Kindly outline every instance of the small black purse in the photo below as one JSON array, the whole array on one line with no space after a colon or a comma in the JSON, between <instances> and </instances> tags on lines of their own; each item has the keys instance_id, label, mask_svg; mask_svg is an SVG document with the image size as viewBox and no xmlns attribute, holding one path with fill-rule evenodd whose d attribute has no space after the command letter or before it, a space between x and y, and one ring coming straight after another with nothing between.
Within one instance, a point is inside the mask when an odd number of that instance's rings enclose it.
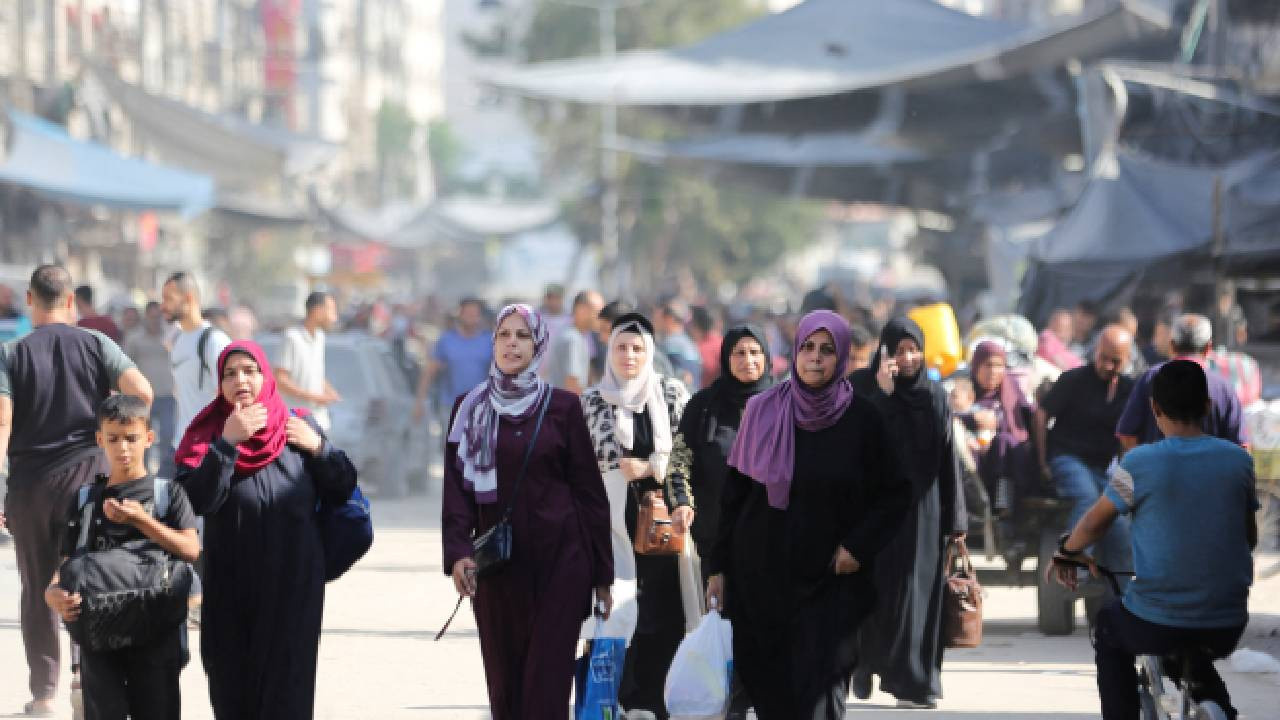
<instances>
[{"instance_id":1,"label":"small black purse","mask_svg":"<svg viewBox=\"0 0 1280 720\"><path fill-rule=\"evenodd\" d=\"M500 519L488 530L472 540L473 550L472 559L476 564L476 577L482 578L496 574L508 566L511 562L513 555L513 531L510 521L521 483L525 475L551 396L549 389L541 404L533 431L529 438L520 470L517 476L510 500ZM434 639L439 640L447 630L461 605L463 597L459 597L452 614Z\"/></svg>"}]
</instances>

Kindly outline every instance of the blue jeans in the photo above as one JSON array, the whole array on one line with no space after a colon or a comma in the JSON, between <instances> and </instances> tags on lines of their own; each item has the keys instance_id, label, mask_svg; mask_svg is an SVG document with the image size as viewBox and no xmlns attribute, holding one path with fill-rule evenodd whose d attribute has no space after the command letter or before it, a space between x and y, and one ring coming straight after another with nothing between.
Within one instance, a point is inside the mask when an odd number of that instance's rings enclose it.
<instances>
[{"instance_id":1,"label":"blue jeans","mask_svg":"<svg viewBox=\"0 0 1280 720\"><path fill-rule=\"evenodd\" d=\"M1060 498L1071 503L1067 531L1072 530L1081 518L1103 493L1108 482L1105 473L1088 466L1077 457L1070 455L1058 455L1048 462ZM1133 565L1129 517L1120 515L1104 536L1091 550L1098 562L1114 571L1131 571Z\"/></svg>"}]
</instances>

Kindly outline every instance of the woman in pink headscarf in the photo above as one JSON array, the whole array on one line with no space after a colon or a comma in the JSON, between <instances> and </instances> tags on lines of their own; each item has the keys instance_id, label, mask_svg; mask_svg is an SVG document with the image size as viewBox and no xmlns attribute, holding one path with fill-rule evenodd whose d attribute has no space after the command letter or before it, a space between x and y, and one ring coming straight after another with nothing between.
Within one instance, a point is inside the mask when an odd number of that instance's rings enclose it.
<instances>
[{"instance_id":1,"label":"woman in pink headscarf","mask_svg":"<svg viewBox=\"0 0 1280 720\"><path fill-rule=\"evenodd\" d=\"M850 347L848 323L835 313L821 309L803 317L797 331L790 378L749 399L729 461L731 469L723 491L721 527L715 549L709 558L708 604L718 603L733 624L734 663L760 720L843 719L850 675L855 666L857 627L875 604L871 570L877 555L903 519L910 500L910 486L900 470L878 412L869 403L857 399L843 373Z\"/></svg>"}]
</instances>

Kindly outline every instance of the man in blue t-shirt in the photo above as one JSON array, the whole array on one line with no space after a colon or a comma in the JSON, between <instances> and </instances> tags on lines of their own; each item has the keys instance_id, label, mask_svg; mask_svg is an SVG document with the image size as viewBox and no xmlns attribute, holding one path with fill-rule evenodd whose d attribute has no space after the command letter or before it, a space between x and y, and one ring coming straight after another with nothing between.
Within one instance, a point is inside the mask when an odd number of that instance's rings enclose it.
<instances>
[{"instance_id":1,"label":"man in blue t-shirt","mask_svg":"<svg viewBox=\"0 0 1280 720\"><path fill-rule=\"evenodd\" d=\"M1156 442L1163 437L1150 408L1152 378L1162 366L1156 365L1138 379L1121 416L1116 425L1116 434L1125 452L1141 444ZM1240 400L1231 383L1218 373L1207 373L1207 386L1212 405L1201 421L1205 434L1225 439L1239 445L1244 445L1243 416ZM1196 314L1186 314L1179 316L1171 329L1171 347L1176 359L1191 360L1203 366L1212 348L1212 325L1206 316Z\"/></svg>"},{"instance_id":2,"label":"man in blue t-shirt","mask_svg":"<svg viewBox=\"0 0 1280 720\"><path fill-rule=\"evenodd\" d=\"M443 373L441 406L447 413L452 407L453 401L487 379L492 359L493 340L490 334L484 331L484 308L479 298L467 297L460 302L456 328L445 331L435 345L430 363L419 381L414 413L415 419L420 420L424 414L426 397L438 377Z\"/></svg>"},{"instance_id":3,"label":"man in blue t-shirt","mask_svg":"<svg viewBox=\"0 0 1280 720\"><path fill-rule=\"evenodd\" d=\"M1119 515L1130 515L1135 576L1122 598L1103 608L1096 619L1094 641L1098 683L1104 719L1139 718L1134 662L1136 654L1165 654L1184 648L1208 648L1216 658L1233 651L1248 621L1247 602L1253 574L1251 551L1257 540L1255 512L1258 507L1252 461L1247 452L1232 442L1204 434L1202 425L1211 403L1206 373L1192 360L1174 360L1162 365L1151 381L1151 410L1164 439L1132 450L1123 459L1103 495L1061 542L1050 571L1064 586L1076 587L1075 569L1059 560L1093 563L1082 551L1097 541ZM1216 701L1231 718L1237 717L1225 685L1208 658L1198 658L1192 670L1200 684L1197 699Z\"/></svg>"}]
</instances>

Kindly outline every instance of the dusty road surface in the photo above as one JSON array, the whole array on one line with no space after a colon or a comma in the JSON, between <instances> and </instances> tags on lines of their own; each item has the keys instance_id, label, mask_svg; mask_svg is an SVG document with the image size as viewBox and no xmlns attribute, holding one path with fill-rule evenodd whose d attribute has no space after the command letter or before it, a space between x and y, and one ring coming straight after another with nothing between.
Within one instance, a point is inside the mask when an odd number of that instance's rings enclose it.
<instances>
[{"instance_id":1,"label":"dusty road surface","mask_svg":"<svg viewBox=\"0 0 1280 720\"><path fill-rule=\"evenodd\" d=\"M440 570L438 500L420 497L374 505L378 531L373 551L344 578L329 586L317 682L316 718L331 720L378 719L488 719L484 681L474 623L465 608L444 640L431 640L455 603L452 585ZM1081 720L1099 717L1091 650L1084 630L1063 638L1045 638L1035 631L1035 590L992 588L988 590L986 635L983 648L948 652L944 675L944 697L936 711L894 710L892 697L876 693L868 702L853 702L848 717L871 719L917 716L949 720L1003 718L1030 720ZM0 717L16 717L27 699L26 672L18 624L18 581L11 542L0 546ZM1242 645L1280 655L1280 557L1259 558L1260 573L1270 573L1255 585L1250 606L1255 619ZM1280 674L1237 674L1227 669L1224 676L1245 718L1260 720L1280 719ZM212 717L198 651L182 677L184 719L204 720ZM65 680L58 697L59 717L71 717Z\"/></svg>"}]
</instances>

